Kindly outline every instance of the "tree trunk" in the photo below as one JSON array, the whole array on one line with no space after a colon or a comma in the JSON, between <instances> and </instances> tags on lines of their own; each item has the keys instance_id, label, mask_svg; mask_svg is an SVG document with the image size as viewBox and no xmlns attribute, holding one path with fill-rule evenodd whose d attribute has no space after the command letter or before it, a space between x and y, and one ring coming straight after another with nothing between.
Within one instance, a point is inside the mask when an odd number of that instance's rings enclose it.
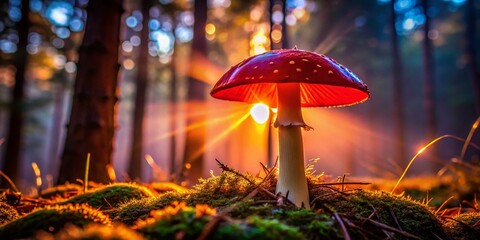
<instances>
[{"instance_id":1,"label":"tree trunk","mask_svg":"<svg viewBox=\"0 0 480 240\"><path fill-rule=\"evenodd\" d=\"M117 101L117 76L119 67L118 60L118 54L120 23L122 12L122 0L104 0L100 1L90 1L87 10L88 17L83 42L79 52L78 72L76 78L71 112L59 175L58 182L63 183L67 181L73 182L77 179L84 179L87 153L91 153L91 157L89 179L96 182L109 183L109 178L106 168L107 164L111 164L111 156L113 149L113 140L115 125L115 112L114 108Z\"/></svg>"},{"instance_id":2,"label":"tree trunk","mask_svg":"<svg viewBox=\"0 0 480 240\"><path fill-rule=\"evenodd\" d=\"M149 29L148 25L149 21L149 12L151 5L151 1L142 1L142 11L143 19L142 24L143 26L141 34L141 42L137 64L137 75L135 105L133 120L132 137L129 171L128 170L129 176L132 180L141 179L142 174L143 152L143 126L146 97L146 93L148 78L148 67L149 54L148 50L149 36Z\"/></svg>"},{"instance_id":3,"label":"tree trunk","mask_svg":"<svg viewBox=\"0 0 480 240\"><path fill-rule=\"evenodd\" d=\"M280 43L274 43L271 38L275 23L273 21L272 17L270 17L270 49L273 50L280 49L289 48L288 35L286 20L285 19L287 15L286 14L286 0L269 0L269 15L273 17L273 10L275 5L281 5L282 9L283 19L281 23L281 27L282 37Z\"/></svg>"},{"instance_id":4,"label":"tree trunk","mask_svg":"<svg viewBox=\"0 0 480 240\"><path fill-rule=\"evenodd\" d=\"M170 70L171 74L170 85L170 127L170 163L169 174L171 180L175 180L176 174L176 133L177 109L177 79L176 75L177 71L176 66L176 58L178 51L177 47L175 31L173 31L174 39L175 39L173 49L174 49L171 62L170 63Z\"/></svg>"},{"instance_id":5,"label":"tree trunk","mask_svg":"<svg viewBox=\"0 0 480 240\"><path fill-rule=\"evenodd\" d=\"M22 0L21 5L22 17L18 25L18 31L19 39L17 51L14 57L14 64L16 68L15 81L10 108L9 122L5 148L4 163L3 172L10 177L13 182L18 183L19 169L21 159L20 154L22 146L22 138L24 115L23 110L24 100L25 72L27 61L27 55L26 48L28 41L28 34L30 26L29 13L29 0ZM2 180L1 183L1 187L10 187L6 181Z\"/></svg>"},{"instance_id":6,"label":"tree trunk","mask_svg":"<svg viewBox=\"0 0 480 240\"><path fill-rule=\"evenodd\" d=\"M195 183L203 175L204 161L205 133L205 127L201 125L197 127L189 129L186 133L186 138L182 169L182 178L186 178L190 184ZM193 27L194 35L192 42L191 57L191 65L201 63L201 58L206 58L207 54L207 48L205 34L205 28L207 17L207 0L196 0L194 3L194 16L195 22ZM204 110L204 107L206 84L200 80L192 77L192 73L188 79L187 100L187 127L192 125L192 124L205 122L206 118ZM190 66L191 71L194 67Z\"/></svg>"},{"instance_id":7,"label":"tree trunk","mask_svg":"<svg viewBox=\"0 0 480 240\"><path fill-rule=\"evenodd\" d=\"M422 48L423 52L424 82L424 108L426 116L426 137L427 141L433 140L436 136L437 126L435 104L436 100L435 95L434 66L433 59L433 51L432 42L428 35L431 28L431 19L428 14L428 8L430 7L429 0L423 0L423 6L425 18L424 33L424 39Z\"/></svg>"},{"instance_id":8,"label":"tree trunk","mask_svg":"<svg viewBox=\"0 0 480 240\"><path fill-rule=\"evenodd\" d=\"M476 41L475 39L476 33L476 15L475 0L468 0L466 7L466 27L464 39L465 43L465 53L468 65L468 69L469 71L474 93L476 111L479 116L480 114L480 73L477 67L476 49L475 45Z\"/></svg>"},{"instance_id":9,"label":"tree trunk","mask_svg":"<svg viewBox=\"0 0 480 240\"><path fill-rule=\"evenodd\" d=\"M407 161L405 151L405 137L404 116L404 112L403 83L403 66L401 58L398 40L398 36L395 25L396 20L397 16L394 7L396 1L392 0L390 5L391 17L390 21L391 37L392 58L393 80L393 114L394 136L394 145L395 149L394 154L394 160L402 166Z\"/></svg>"}]
</instances>

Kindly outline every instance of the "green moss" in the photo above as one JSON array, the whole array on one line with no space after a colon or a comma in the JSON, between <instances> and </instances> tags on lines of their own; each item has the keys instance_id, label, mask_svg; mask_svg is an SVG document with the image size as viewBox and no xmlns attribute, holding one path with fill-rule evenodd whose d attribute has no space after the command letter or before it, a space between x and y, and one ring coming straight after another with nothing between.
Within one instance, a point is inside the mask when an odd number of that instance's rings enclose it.
<instances>
[{"instance_id":1,"label":"green moss","mask_svg":"<svg viewBox=\"0 0 480 240\"><path fill-rule=\"evenodd\" d=\"M6 203L2 202L0 202L0 225L7 223L16 219L20 216L19 215L16 209Z\"/></svg>"},{"instance_id":2,"label":"green moss","mask_svg":"<svg viewBox=\"0 0 480 240\"><path fill-rule=\"evenodd\" d=\"M93 207L103 211L112 209L117 207L124 203L135 199L139 199L153 197L153 193L146 188L135 184L119 183L108 185L73 197L64 201L58 204L83 204L85 203Z\"/></svg>"},{"instance_id":3,"label":"green moss","mask_svg":"<svg viewBox=\"0 0 480 240\"><path fill-rule=\"evenodd\" d=\"M249 224L248 219L259 218L270 221L278 220L280 224L293 227L309 239L336 239L344 237L339 224L331 213L336 212L351 223L347 228L352 238L362 238L365 234L380 238L387 238L385 231L364 220L369 217L378 222L399 229L395 220L399 222L402 231L427 239L436 237L447 237L439 221L426 206L406 198L384 193L368 191L351 191L341 192L329 188L314 186L322 181L323 176L309 176L309 182L312 188L310 199L316 199L312 210L298 209L292 205L286 205L278 206L276 200L260 191L252 198L246 201L241 200L254 190L259 180L249 176L247 180L233 173L225 172L217 176L202 180L192 190L183 192L170 192L151 198L135 200L120 206L113 214L115 220L131 226L138 219L146 219L151 211L161 209L176 201L183 201L188 206L194 206L198 204L207 204L220 210L236 204L232 211L228 212L228 217L236 219L243 219L240 225L231 225L225 226L228 231L237 231L234 229L244 229ZM262 186L274 194L275 190L275 178L272 178ZM389 237L400 238L400 235L389 232ZM166 223L161 223L166 225L157 225L157 228L172 227ZM181 229L187 226L174 226ZM352 227L354 223L358 228ZM172 233L163 233L167 235Z\"/></svg>"},{"instance_id":4,"label":"green moss","mask_svg":"<svg viewBox=\"0 0 480 240\"><path fill-rule=\"evenodd\" d=\"M187 207L185 203L181 203L175 202L172 206L168 206L160 210L152 211L151 213L151 217L145 220L141 220L136 223L135 229L144 235L148 239L175 239L179 238L184 239L194 239L200 235L204 227L209 221L209 219L206 214L196 215L195 209L191 207Z\"/></svg>"},{"instance_id":5,"label":"green moss","mask_svg":"<svg viewBox=\"0 0 480 240\"><path fill-rule=\"evenodd\" d=\"M211 239L252 239L250 240L259 239L269 239L273 240L280 239L306 239L305 237L297 228L286 225L277 220L263 219L256 216L248 217L245 221L238 223L224 223L220 225L212 235Z\"/></svg>"},{"instance_id":6,"label":"green moss","mask_svg":"<svg viewBox=\"0 0 480 240\"><path fill-rule=\"evenodd\" d=\"M83 191L83 187L77 184L65 183L67 184L64 184L49 188L45 190L41 193L40 197L48 199L59 198L67 198L73 195L75 195Z\"/></svg>"},{"instance_id":7,"label":"green moss","mask_svg":"<svg viewBox=\"0 0 480 240\"><path fill-rule=\"evenodd\" d=\"M314 208L318 209L323 208L329 211L334 211L354 221L359 226L361 226L370 232L382 236L382 231L377 227L364 224L365 218L371 217L371 219L398 229L395 219L397 220L402 230L409 233L417 236L423 239L431 239L437 236L444 238L446 235L437 217L424 205L406 198L382 192L376 192L359 190L345 193L335 192L323 193L323 195L317 193L318 198L315 202Z\"/></svg>"},{"instance_id":8,"label":"green moss","mask_svg":"<svg viewBox=\"0 0 480 240\"><path fill-rule=\"evenodd\" d=\"M172 239L176 238L189 239L196 239L201 235L209 222L215 218L215 210L210 208L206 205L196 205L195 208L187 206L186 203L176 203L163 209L151 212L152 217L146 220L137 223L136 229L143 234L148 239ZM285 225L276 220L265 220L258 217L251 217L244 221L232 221L224 218L216 219L221 222L209 232L208 239L306 239L296 228Z\"/></svg>"},{"instance_id":9,"label":"green moss","mask_svg":"<svg viewBox=\"0 0 480 240\"><path fill-rule=\"evenodd\" d=\"M114 209L110 215L114 222L120 222L127 225L132 225L138 220L147 218L152 210L159 209L163 208L171 204L176 201L181 201L189 195L187 193L167 192L167 193L151 198L145 198L141 199L133 200L121 205L116 209Z\"/></svg>"},{"instance_id":10,"label":"green moss","mask_svg":"<svg viewBox=\"0 0 480 240\"><path fill-rule=\"evenodd\" d=\"M71 224L64 226L66 227L55 234L47 233L43 233L37 234L36 239L43 240L106 240L144 240L143 236L135 231L122 225L109 226L93 223L94 224L89 224L84 227L79 227Z\"/></svg>"},{"instance_id":11,"label":"green moss","mask_svg":"<svg viewBox=\"0 0 480 240\"><path fill-rule=\"evenodd\" d=\"M188 206L193 206L196 204L208 204L209 206L221 208L231 205L238 202L249 193L254 190L255 186L243 178L230 172L225 172L221 174L207 179L199 179L200 183L192 188L194 190L178 192L168 192L154 198L135 200L122 205L116 210L111 215L114 221L118 221L128 225L132 225L136 219L142 219L146 218L151 210L160 209L171 204L175 201L181 201L186 202ZM254 181L253 177L250 181Z\"/></svg>"},{"instance_id":12,"label":"green moss","mask_svg":"<svg viewBox=\"0 0 480 240\"><path fill-rule=\"evenodd\" d=\"M93 222L101 224L110 225L110 218L97 210L85 205L70 205L65 205L49 206L45 208L38 209L24 216L6 224L0 227L0 239L5 239L28 238L33 236L37 231L41 230L49 232L57 232L68 223L79 226L83 226Z\"/></svg>"},{"instance_id":13,"label":"green moss","mask_svg":"<svg viewBox=\"0 0 480 240\"><path fill-rule=\"evenodd\" d=\"M464 213L457 216L452 219L447 219L444 225L447 232L451 238L456 239L475 240L480 239L480 212L474 212Z\"/></svg>"},{"instance_id":14,"label":"green moss","mask_svg":"<svg viewBox=\"0 0 480 240\"><path fill-rule=\"evenodd\" d=\"M162 194L168 192L186 192L189 190L179 185L172 182L153 182L146 185L145 186L150 190L156 194Z\"/></svg>"},{"instance_id":15,"label":"green moss","mask_svg":"<svg viewBox=\"0 0 480 240\"><path fill-rule=\"evenodd\" d=\"M235 174L228 172L224 172L219 175L204 179L200 179L198 184L194 186L194 192L189 197L186 202L192 205L199 203L207 204L214 207L222 207L230 205L239 201L248 194L254 190L256 186L251 182L256 183L254 177L247 176L250 181L247 180Z\"/></svg>"}]
</instances>

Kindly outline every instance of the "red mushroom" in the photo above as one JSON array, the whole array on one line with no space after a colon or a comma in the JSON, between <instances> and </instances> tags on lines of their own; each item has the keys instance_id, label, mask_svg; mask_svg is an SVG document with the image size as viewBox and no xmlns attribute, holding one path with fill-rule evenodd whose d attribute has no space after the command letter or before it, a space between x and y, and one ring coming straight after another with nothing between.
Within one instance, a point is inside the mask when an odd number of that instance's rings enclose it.
<instances>
[{"instance_id":1,"label":"red mushroom","mask_svg":"<svg viewBox=\"0 0 480 240\"><path fill-rule=\"evenodd\" d=\"M309 208L309 193L305 175L303 147L301 128L311 129L304 121L302 116L301 107L330 107L351 105L365 101L369 98L369 92L366 85L350 71L332 59L317 53L295 49L275 50L251 57L234 66L222 76L212 89L210 93L214 98L251 103L263 102L271 107L278 107L278 112L273 126L278 127L279 149L279 173L276 191L284 196L288 194L288 199L298 206Z\"/></svg>"}]
</instances>

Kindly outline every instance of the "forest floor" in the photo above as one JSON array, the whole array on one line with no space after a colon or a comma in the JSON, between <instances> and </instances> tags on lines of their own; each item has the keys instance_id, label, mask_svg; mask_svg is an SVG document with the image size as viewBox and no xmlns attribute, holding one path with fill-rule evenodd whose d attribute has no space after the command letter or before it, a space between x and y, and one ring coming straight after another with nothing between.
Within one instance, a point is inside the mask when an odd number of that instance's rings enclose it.
<instances>
[{"instance_id":1,"label":"forest floor","mask_svg":"<svg viewBox=\"0 0 480 240\"><path fill-rule=\"evenodd\" d=\"M142 185L133 183L116 183L105 185L90 183L86 193L81 184L64 184L42 191L38 197L26 196L8 191L3 192L0 203L0 239L191 239L421 239L480 239L480 207L475 194L479 192L479 175L455 175L443 177L425 177L405 180L395 192L403 192L399 195L390 193L395 182L382 179L347 180L343 178L333 179L306 171L310 192L311 210L299 209L283 197L275 195L276 171L264 167L263 177L250 176L220 164L223 171L220 175L201 180L199 184L188 190L173 183L157 182Z\"/></svg>"}]
</instances>

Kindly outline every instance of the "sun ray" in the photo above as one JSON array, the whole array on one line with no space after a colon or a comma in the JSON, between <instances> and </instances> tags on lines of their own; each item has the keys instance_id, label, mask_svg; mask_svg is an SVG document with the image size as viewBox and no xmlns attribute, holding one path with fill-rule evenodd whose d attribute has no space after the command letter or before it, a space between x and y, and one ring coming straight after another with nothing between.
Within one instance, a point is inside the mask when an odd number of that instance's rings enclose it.
<instances>
[{"instance_id":1,"label":"sun ray","mask_svg":"<svg viewBox=\"0 0 480 240\"><path fill-rule=\"evenodd\" d=\"M350 13L338 23L335 24L339 27L337 27L325 37L325 39L319 43L315 49L315 53L316 52L324 54L328 54L339 41L342 38L348 33L354 29L354 25L350 23L352 23L355 16L355 14L354 13Z\"/></svg>"},{"instance_id":2,"label":"sun ray","mask_svg":"<svg viewBox=\"0 0 480 240\"><path fill-rule=\"evenodd\" d=\"M231 125L224 131L219 134L214 138L207 143L202 148L198 150L193 154L192 153L192 158L188 160L197 158L199 156L215 144L225 137L235 129L242 123L250 116L250 112L248 112L244 114L244 115Z\"/></svg>"},{"instance_id":3,"label":"sun ray","mask_svg":"<svg viewBox=\"0 0 480 240\"><path fill-rule=\"evenodd\" d=\"M163 134L152 139L150 143L153 142L159 141L166 138L173 136L171 135L176 135L185 133L185 132L193 130L213 123L218 124L225 121L239 117L242 113L237 111L235 112L225 116L219 117L214 118L207 121L205 121L194 123L189 125L184 128L177 128L173 131L170 131Z\"/></svg>"}]
</instances>

